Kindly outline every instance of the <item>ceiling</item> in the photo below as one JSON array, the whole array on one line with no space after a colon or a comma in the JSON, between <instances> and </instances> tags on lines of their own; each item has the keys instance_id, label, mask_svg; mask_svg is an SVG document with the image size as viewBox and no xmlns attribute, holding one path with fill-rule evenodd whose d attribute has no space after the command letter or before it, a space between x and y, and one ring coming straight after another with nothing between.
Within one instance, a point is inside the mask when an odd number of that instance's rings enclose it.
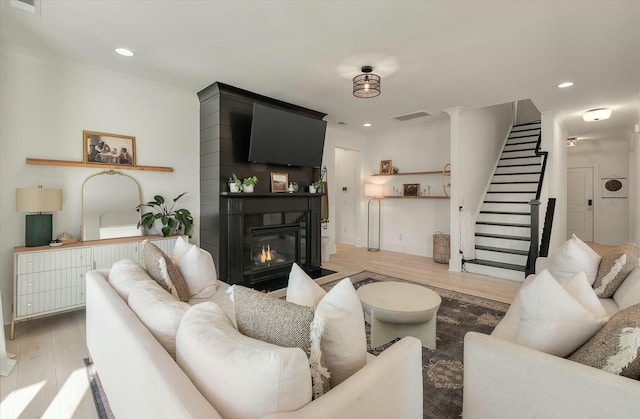
<instances>
[{"instance_id":1,"label":"ceiling","mask_svg":"<svg viewBox=\"0 0 640 419\"><path fill-rule=\"evenodd\" d=\"M349 128L363 133L402 126L392 117L422 111L435 114L452 107L476 108L530 98L541 111L561 111L568 135L583 138L629 138L640 118L640 1L303 1L113 0L35 0L40 9L34 14L12 7L9 0L0 0L0 41L148 80L196 92L217 81L326 113L329 123L345 122ZM351 80L363 65L371 65L382 78L382 95L371 99L358 99L351 94ZM614 115L607 121L584 123L580 115L587 109L611 106ZM125 46L137 54L130 59L116 55L112 49ZM575 86L559 90L558 83L573 81ZM374 125L370 128L361 127L366 121Z\"/></svg>"}]
</instances>

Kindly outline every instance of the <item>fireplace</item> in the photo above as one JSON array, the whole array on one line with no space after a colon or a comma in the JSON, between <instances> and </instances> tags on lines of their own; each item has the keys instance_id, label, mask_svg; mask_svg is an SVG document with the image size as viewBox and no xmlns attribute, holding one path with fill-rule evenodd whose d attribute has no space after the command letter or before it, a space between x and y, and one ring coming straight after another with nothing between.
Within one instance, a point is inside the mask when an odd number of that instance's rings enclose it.
<instances>
[{"instance_id":1,"label":"fireplace","mask_svg":"<svg viewBox=\"0 0 640 419\"><path fill-rule=\"evenodd\" d=\"M307 193L287 194L237 194L227 193L221 195L221 200L225 203L226 213L221 216L220 247L220 259L217 263L220 279L232 284L236 283L249 286L264 282L288 277L292 264L296 263L311 274L321 269L320 244L320 195Z\"/></svg>"}]
</instances>

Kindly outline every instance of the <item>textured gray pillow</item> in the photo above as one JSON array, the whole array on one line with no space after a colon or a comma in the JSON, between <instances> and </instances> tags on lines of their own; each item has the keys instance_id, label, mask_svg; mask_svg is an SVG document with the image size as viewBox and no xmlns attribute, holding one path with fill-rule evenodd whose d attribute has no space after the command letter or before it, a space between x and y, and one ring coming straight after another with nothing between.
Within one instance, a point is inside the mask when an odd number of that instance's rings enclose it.
<instances>
[{"instance_id":1,"label":"textured gray pillow","mask_svg":"<svg viewBox=\"0 0 640 419\"><path fill-rule=\"evenodd\" d=\"M627 245L618 246L608 251L602 258L600 262L596 278L593 287L596 294L601 298L611 298L615 292L633 269L637 262L638 255L634 244L625 244Z\"/></svg>"},{"instance_id":2,"label":"textured gray pillow","mask_svg":"<svg viewBox=\"0 0 640 419\"><path fill-rule=\"evenodd\" d=\"M616 313L599 332L571 355L568 359L626 377L634 379L640 379L640 303Z\"/></svg>"},{"instance_id":3,"label":"textured gray pillow","mask_svg":"<svg viewBox=\"0 0 640 419\"><path fill-rule=\"evenodd\" d=\"M243 335L284 347L300 347L309 357L313 386L314 398L317 398L329 390L329 374L323 362L320 346L321 335L324 327L314 308L298 305L268 296L263 293L234 284L233 289L234 304L238 329Z\"/></svg>"},{"instance_id":4,"label":"textured gray pillow","mask_svg":"<svg viewBox=\"0 0 640 419\"><path fill-rule=\"evenodd\" d=\"M161 287L170 293L178 300L184 302L188 302L190 297L188 287L178 268L168 256L160 249L152 243L145 239L143 247L143 259L146 271Z\"/></svg>"}]
</instances>

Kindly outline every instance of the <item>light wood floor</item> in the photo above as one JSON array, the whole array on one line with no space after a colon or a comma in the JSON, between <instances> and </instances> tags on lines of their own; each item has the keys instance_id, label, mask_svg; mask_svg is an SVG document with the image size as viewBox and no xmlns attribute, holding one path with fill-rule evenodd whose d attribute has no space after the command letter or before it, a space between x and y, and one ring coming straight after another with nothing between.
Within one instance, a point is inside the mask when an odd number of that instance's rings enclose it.
<instances>
[{"instance_id":1,"label":"light wood floor","mask_svg":"<svg viewBox=\"0 0 640 419\"><path fill-rule=\"evenodd\" d=\"M89 357L86 343L84 310L60 315L19 323L16 327L16 339L7 341L7 351L17 355L18 363L8 377L0 377L0 418L97 418L82 359ZM472 274L449 272L448 265L435 263L429 258L386 251L374 252L348 245L338 245L338 253L322 266L338 272L321 280L326 282L366 270L509 303L515 296L521 283Z\"/></svg>"}]
</instances>

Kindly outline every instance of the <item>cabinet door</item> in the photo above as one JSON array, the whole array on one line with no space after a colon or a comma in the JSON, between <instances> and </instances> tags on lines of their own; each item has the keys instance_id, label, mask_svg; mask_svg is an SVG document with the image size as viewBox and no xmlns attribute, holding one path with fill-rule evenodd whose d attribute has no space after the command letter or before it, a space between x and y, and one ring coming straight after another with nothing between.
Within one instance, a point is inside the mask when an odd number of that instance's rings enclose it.
<instances>
[{"instance_id":1,"label":"cabinet door","mask_svg":"<svg viewBox=\"0 0 640 419\"><path fill-rule=\"evenodd\" d=\"M97 246L93 246L93 269L109 269L116 261L123 259L130 259L134 261L138 261L138 242L129 242L127 243L121 243Z\"/></svg>"},{"instance_id":2,"label":"cabinet door","mask_svg":"<svg viewBox=\"0 0 640 419\"><path fill-rule=\"evenodd\" d=\"M23 274L49 271L81 266L90 266L91 257L91 248L69 248L71 249L51 250L36 252L30 252L17 254L16 263L16 271L18 275Z\"/></svg>"},{"instance_id":3,"label":"cabinet door","mask_svg":"<svg viewBox=\"0 0 640 419\"><path fill-rule=\"evenodd\" d=\"M18 275L17 279L16 302L16 318L53 312L84 305L85 301L85 275L90 266L77 267Z\"/></svg>"}]
</instances>

